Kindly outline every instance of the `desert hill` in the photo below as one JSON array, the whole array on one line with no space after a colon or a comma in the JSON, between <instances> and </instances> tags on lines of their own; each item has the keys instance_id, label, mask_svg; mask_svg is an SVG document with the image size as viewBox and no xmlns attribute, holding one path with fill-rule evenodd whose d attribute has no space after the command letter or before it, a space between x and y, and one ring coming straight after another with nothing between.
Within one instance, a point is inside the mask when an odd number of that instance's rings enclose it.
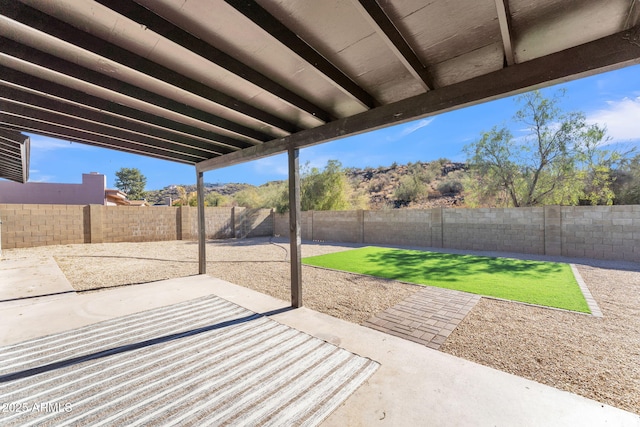
<instances>
[{"instance_id":1,"label":"desert hill","mask_svg":"<svg viewBox=\"0 0 640 427\"><path fill-rule=\"evenodd\" d=\"M418 162L399 165L395 163L389 166L358 168L345 168L345 174L355 191L364 195L369 201L370 209L374 210L392 208L427 208L439 206L451 207L463 205L462 185L467 169L465 163L453 162L444 159L430 162ZM253 188L258 190L279 183L274 181L258 186L241 183L205 183L205 195L216 193L223 196L232 197L241 191ZM170 197L174 201L180 199L181 192L192 193L197 189L193 183L183 185L171 185L159 190L147 191L147 200L152 203L158 203Z\"/></svg>"}]
</instances>

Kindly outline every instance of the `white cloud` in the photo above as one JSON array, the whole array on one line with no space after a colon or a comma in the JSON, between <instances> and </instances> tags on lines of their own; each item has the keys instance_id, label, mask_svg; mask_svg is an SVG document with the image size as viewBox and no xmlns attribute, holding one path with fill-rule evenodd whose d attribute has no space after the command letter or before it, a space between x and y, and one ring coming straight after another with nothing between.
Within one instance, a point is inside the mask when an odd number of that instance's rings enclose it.
<instances>
[{"instance_id":1,"label":"white cloud","mask_svg":"<svg viewBox=\"0 0 640 427\"><path fill-rule=\"evenodd\" d=\"M413 122L404 125L398 126L400 132L396 134L390 135L387 139L392 141L396 141L405 137L432 123L435 119L435 117L429 117Z\"/></svg>"},{"instance_id":2,"label":"white cloud","mask_svg":"<svg viewBox=\"0 0 640 427\"><path fill-rule=\"evenodd\" d=\"M606 126L607 130L607 134L611 137L611 142L621 142L640 141L640 96L635 98L625 98L615 101L607 101L607 109L598 110L588 115L586 120L590 123L595 123Z\"/></svg>"}]
</instances>

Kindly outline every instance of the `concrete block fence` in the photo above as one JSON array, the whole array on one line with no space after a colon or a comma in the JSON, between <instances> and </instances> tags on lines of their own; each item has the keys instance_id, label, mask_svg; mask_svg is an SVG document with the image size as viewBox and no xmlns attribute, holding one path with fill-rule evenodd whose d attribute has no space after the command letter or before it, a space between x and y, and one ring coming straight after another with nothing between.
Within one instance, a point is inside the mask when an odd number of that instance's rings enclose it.
<instances>
[{"instance_id":1,"label":"concrete block fence","mask_svg":"<svg viewBox=\"0 0 640 427\"><path fill-rule=\"evenodd\" d=\"M0 204L0 248L4 249L63 244L160 241L165 240L197 240L197 211L195 207L143 207L87 205L11 204ZM207 238L222 239L273 235L273 212L267 209L236 208L205 208L205 217Z\"/></svg>"},{"instance_id":2,"label":"concrete block fence","mask_svg":"<svg viewBox=\"0 0 640 427\"><path fill-rule=\"evenodd\" d=\"M528 208L434 209L420 210L347 211L341 212L303 212L301 220L302 239L321 241L398 245L524 253L640 262L640 205L627 206L586 206L568 207L552 206ZM289 235L288 214L274 214L274 234L285 237Z\"/></svg>"},{"instance_id":3,"label":"concrete block fence","mask_svg":"<svg viewBox=\"0 0 640 427\"><path fill-rule=\"evenodd\" d=\"M301 237L306 240L397 245L526 253L640 262L640 205L627 206L601 206L459 209L437 208L421 210L343 211L315 211L301 212ZM1 249L61 244L174 240L197 240L197 212L195 207L141 207L86 205L0 204ZM265 209L235 208L205 208L207 238L215 239L289 235L288 214L277 214Z\"/></svg>"}]
</instances>

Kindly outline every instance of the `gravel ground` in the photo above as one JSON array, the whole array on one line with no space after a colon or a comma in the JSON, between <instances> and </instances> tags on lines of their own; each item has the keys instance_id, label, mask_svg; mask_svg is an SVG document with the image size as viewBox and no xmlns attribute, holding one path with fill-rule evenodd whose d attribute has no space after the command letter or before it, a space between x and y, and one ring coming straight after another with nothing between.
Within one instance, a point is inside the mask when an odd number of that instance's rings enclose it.
<instances>
[{"instance_id":1,"label":"gravel ground","mask_svg":"<svg viewBox=\"0 0 640 427\"><path fill-rule=\"evenodd\" d=\"M577 263L578 269L604 314L601 318L483 298L449 337L439 350L470 360L565 390L640 414L640 264L587 261ZM198 274L196 242L172 241L166 242L66 245L3 250L4 259L46 255L54 257L74 288L83 291L154 281ZM304 303L307 307L351 322L360 323L406 298L420 288L408 284L303 266ZM245 239L209 242L207 246L207 270L210 275L286 300L290 299L289 282L288 244L264 239ZM310 256L350 249L350 245L304 244L302 256Z\"/></svg>"}]
</instances>

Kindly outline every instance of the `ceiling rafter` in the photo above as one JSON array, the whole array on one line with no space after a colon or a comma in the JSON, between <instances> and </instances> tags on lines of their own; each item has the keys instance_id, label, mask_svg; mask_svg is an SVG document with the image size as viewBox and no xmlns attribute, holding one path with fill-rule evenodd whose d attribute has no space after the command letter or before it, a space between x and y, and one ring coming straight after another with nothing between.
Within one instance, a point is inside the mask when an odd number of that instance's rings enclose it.
<instances>
[{"instance_id":1,"label":"ceiling rafter","mask_svg":"<svg viewBox=\"0 0 640 427\"><path fill-rule=\"evenodd\" d=\"M640 0L632 0L627 15L625 22L625 28L630 28L640 24Z\"/></svg>"},{"instance_id":2,"label":"ceiling rafter","mask_svg":"<svg viewBox=\"0 0 640 427\"><path fill-rule=\"evenodd\" d=\"M192 147L214 155L229 154L230 150L221 151L217 150L210 144L197 140L192 139L148 126L137 125L132 122L112 116L101 114L100 112L94 111L58 101L51 97L45 97L30 93L25 92L9 87L4 86L0 98L25 105L54 112L58 112L85 120L106 125L116 129L140 135L147 135L167 142L179 146L188 148Z\"/></svg>"},{"instance_id":3,"label":"ceiling rafter","mask_svg":"<svg viewBox=\"0 0 640 427\"><path fill-rule=\"evenodd\" d=\"M0 128L0 176L17 182L24 183L28 181L29 173L30 139L28 136L22 134L18 131L9 130Z\"/></svg>"},{"instance_id":4,"label":"ceiling rafter","mask_svg":"<svg viewBox=\"0 0 640 427\"><path fill-rule=\"evenodd\" d=\"M6 156L7 157L15 159L20 159L20 150L17 146L16 142L10 139L0 138L0 150L3 154L3 157L0 158L0 160L5 160Z\"/></svg>"},{"instance_id":5,"label":"ceiling rafter","mask_svg":"<svg viewBox=\"0 0 640 427\"><path fill-rule=\"evenodd\" d=\"M4 152L3 156L6 156L11 157L15 159L19 159L20 157L20 153L19 149L15 146L15 141L9 139L1 138L6 140L5 141L5 142L0 141L0 152Z\"/></svg>"},{"instance_id":6,"label":"ceiling rafter","mask_svg":"<svg viewBox=\"0 0 640 427\"><path fill-rule=\"evenodd\" d=\"M348 94L368 108L375 108L379 103L367 92L342 71L306 42L253 0L224 0L231 6L259 27L318 70L331 81Z\"/></svg>"},{"instance_id":7,"label":"ceiling rafter","mask_svg":"<svg viewBox=\"0 0 640 427\"><path fill-rule=\"evenodd\" d=\"M435 88L433 78L425 66L408 43L384 10L380 5L377 0L353 0L353 3L370 22L374 29L378 33L400 61L405 67L422 85L427 90L431 90Z\"/></svg>"},{"instance_id":8,"label":"ceiling rafter","mask_svg":"<svg viewBox=\"0 0 640 427\"><path fill-rule=\"evenodd\" d=\"M2 153L2 156L0 156L0 161L4 166L5 169L10 169L15 171L19 171L23 168L18 164L21 162L22 157L20 153L16 153L3 149L3 145L0 145L0 153Z\"/></svg>"},{"instance_id":9,"label":"ceiling rafter","mask_svg":"<svg viewBox=\"0 0 640 427\"><path fill-rule=\"evenodd\" d=\"M11 162L6 160L0 159L0 167L3 171L3 175L7 174L8 171L11 176L19 176L21 169L20 167L16 166L14 162Z\"/></svg>"},{"instance_id":10,"label":"ceiling rafter","mask_svg":"<svg viewBox=\"0 0 640 427\"><path fill-rule=\"evenodd\" d=\"M515 64L515 58L513 46L513 40L511 22L511 17L509 5L509 0L495 0L498 19L504 51L505 61L508 67Z\"/></svg>"},{"instance_id":11,"label":"ceiling rafter","mask_svg":"<svg viewBox=\"0 0 640 427\"><path fill-rule=\"evenodd\" d=\"M17 167L13 161L20 159L20 152L18 151L16 152L11 145L18 145L13 141L8 141L4 142L0 141L0 153L3 153L0 158L0 162L4 162L13 167Z\"/></svg>"},{"instance_id":12,"label":"ceiling rafter","mask_svg":"<svg viewBox=\"0 0 640 427\"><path fill-rule=\"evenodd\" d=\"M215 64L257 86L295 107L312 115L325 123L335 119L330 113L271 79L204 41L186 31L141 5L129 0L96 0L97 2L138 23L144 25L149 29L171 41L193 52Z\"/></svg>"},{"instance_id":13,"label":"ceiling rafter","mask_svg":"<svg viewBox=\"0 0 640 427\"><path fill-rule=\"evenodd\" d=\"M0 14L23 24L100 56L111 60L171 85L177 87L229 109L236 111L254 119L291 133L301 130L299 127L275 116L243 102L206 85L180 74L168 68L90 34L28 6L18 2L9 4L2 2L0 6Z\"/></svg>"},{"instance_id":14,"label":"ceiling rafter","mask_svg":"<svg viewBox=\"0 0 640 427\"><path fill-rule=\"evenodd\" d=\"M120 142L129 143L165 152L180 154L184 154L193 161L203 160L209 158L206 152L192 148L182 150L174 144L146 136L109 127L105 125L81 119L62 113L16 103L12 101L0 99L0 113L4 116L12 116L44 123L59 124L60 127L76 131L83 131L92 137L94 136L106 137L110 139L116 144Z\"/></svg>"},{"instance_id":15,"label":"ceiling rafter","mask_svg":"<svg viewBox=\"0 0 640 427\"><path fill-rule=\"evenodd\" d=\"M21 178L21 171L18 169L10 169L0 165L0 171L2 171L2 175L8 179L18 182L23 182Z\"/></svg>"},{"instance_id":16,"label":"ceiling rafter","mask_svg":"<svg viewBox=\"0 0 640 427\"><path fill-rule=\"evenodd\" d=\"M255 139L257 143L273 139L269 135L193 107L165 97L122 81L83 67L52 55L24 45L10 39L0 37L0 50L6 54L90 83L130 97L137 98L171 111L200 120L236 134Z\"/></svg>"},{"instance_id":17,"label":"ceiling rafter","mask_svg":"<svg viewBox=\"0 0 640 427\"><path fill-rule=\"evenodd\" d=\"M14 70L10 68L0 65L0 80L22 88L29 88L33 91L52 96L73 103L96 109L96 110L138 123L152 125L164 130L198 139L211 145L222 151L233 151L251 146L252 144L192 126L170 120L129 107L99 98L74 89Z\"/></svg>"},{"instance_id":18,"label":"ceiling rafter","mask_svg":"<svg viewBox=\"0 0 640 427\"><path fill-rule=\"evenodd\" d=\"M147 147L130 142L116 141L109 137L98 135L91 135L83 131L64 127L60 125L44 121L39 121L32 118L28 118L7 114L0 111L0 126L14 130L29 132L64 140L71 142L76 142L106 148L115 148L121 151L162 159L175 161L181 163L190 164L194 164L194 157L181 154L173 155L165 151L157 149L153 147Z\"/></svg>"},{"instance_id":19,"label":"ceiling rafter","mask_svg":"<svg viewBox=\"0 0 640 427\"><path fill-rule=\"evenodd\" d=\"M3 156L0 160L0 165L2 165L5 170L9 170L15 172L20 172L22 168L17 165L15 160L20 160L20 157L17 157L12 160Z\"/></svg>"},{"instance_id":20,"label":"ceiling rafter","mask_svg":"<svg viewBox=\"0 0 640 427\"><path fill-rule=\"evenodd\" d=\"M603 38L470 79L383 106L312 129L232 153L198 163L196 167L200 173L274 155L292 148L297 149L377 129L395 124L399 124L514 94L575 78L634 64L640 64L640 48L628 38L629 31L623 31ZM634 29L640 32L640 25Z\"/></svg>"}]
</instances>

